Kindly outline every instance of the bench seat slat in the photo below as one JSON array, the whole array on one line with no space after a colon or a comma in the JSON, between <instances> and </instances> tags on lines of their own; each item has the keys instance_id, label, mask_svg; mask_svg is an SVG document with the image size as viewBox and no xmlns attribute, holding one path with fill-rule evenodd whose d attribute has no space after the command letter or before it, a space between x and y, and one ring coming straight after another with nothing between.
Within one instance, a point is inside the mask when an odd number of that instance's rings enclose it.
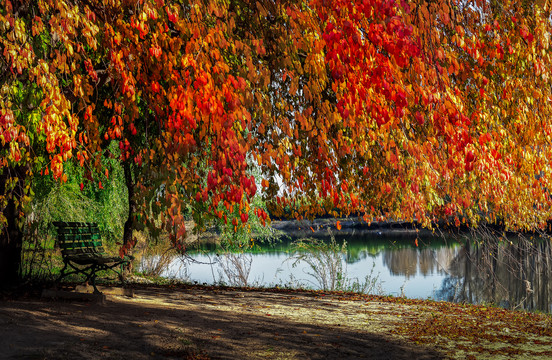
<instances>
[{"instance_id":1,"label":"bench seat slat","mask_svg":"<svg viewBox=\"0 0 552 360\"><path fill-rule=\"evenodd\" d=\"M94 248L98 248L103 246L101 241L92 241L88 240L86 241L68 241L62 242L59 244L62 249L67 248L85 248L89 247Z\"/></svg>"},{"instance_id":2,"label":"bench seat slat","mask_svg":"<svg viewBox=\"0 0 552 360\"><path fill-rule=\"evenodd\" d=\"M81 265L85 265L95 263L93 264L105 265L119 262L123 259L115 257L96 256L92 256L88 255L68 255L67 258L72 261L76 263Z\"/></svg>"},{"instance_id":3,"label":"bench seat slat","mask_svg":"<svg viewBox=\"0 0 552 360\"><path fill-rule=\"evenodd\" d=\"M83 231L75 231L67 230L66 228L66 230L58 232L58 235L63 236L70 236L68 237L77 236L97 236L99 232L99 229Z\"/></svg>"},{"instance_id":4,"label":"bench seat slat","mask_svg":"<svg viewBox=\"0 0 552 360\"><path fill-rule=\"evenodd\" d=\"M61 235L63 236L58 237L59 242L62 243L76 243L80 242L81 243L86 243L94 241L100 241L101 243L101 238L97 236L85 236L69 237L65 236Z\"/></svg>"},{"instance_id":5,"label":"bench seat slat","mask_svg":"<svg viewBox=\"0 0 552 360\"><path fill-rule=\"evenodd\" d=\"M97 224L92 222L53 222L54 225L58 227L87 227L96 226L97 228Z\"/></svg>"},{"instance_id":6,"label":"bench seat slat","mask_svg":"<svg viewBox=\"0 0 552 360\"><path fill-rule=\"evenodd\" d=\"M98 250L94 249L86 248L68 248L66 249L62 249L62 253L65 255L78 254L90 254L96 256L107 256L103 250L103 249Z\"/></svg>"}]
</instances>

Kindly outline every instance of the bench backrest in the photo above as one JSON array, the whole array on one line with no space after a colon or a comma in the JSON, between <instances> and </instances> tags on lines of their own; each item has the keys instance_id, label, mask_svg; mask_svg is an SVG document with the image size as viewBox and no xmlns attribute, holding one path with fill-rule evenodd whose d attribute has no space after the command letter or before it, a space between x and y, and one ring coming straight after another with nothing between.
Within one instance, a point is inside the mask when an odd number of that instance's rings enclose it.
<instances>
[{"instance_id":1,"label":"bench backrest","mask_svg":"<svg viewBox=\"0 0 552 360\"><path fill-rule=\"evenodd\" d=\"M58 243L61 249L63 256L94 255L102 256L105 252L102 243L98 226L96 223L76 222L52 222L57 228L57 235Z\"/></svg>"}]
</instances>

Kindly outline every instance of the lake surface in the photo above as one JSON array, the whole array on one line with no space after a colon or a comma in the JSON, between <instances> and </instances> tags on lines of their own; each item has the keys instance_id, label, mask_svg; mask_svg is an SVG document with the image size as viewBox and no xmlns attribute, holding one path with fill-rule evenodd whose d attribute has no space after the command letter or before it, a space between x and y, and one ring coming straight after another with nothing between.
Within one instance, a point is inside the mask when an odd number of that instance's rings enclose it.
<instances>
[{"instance_id":1,"label":"lake surface","mask_svg":"<svg viewBox=\"0 0 552 360\"><path fill-rule=\"evenodd\" d=\"M271 244L258 244L253 252L237 253L222 253L220 249L204 249L200 252L191 253L188 259L175 258L163 275L203 284L222 284L239 286L290 287L299 287L315 289L330 288L341 290L359 290L353 285L366 285L363 290L367 293L472 303L492 303L496 305L511 308L552 312L552 254L550 240L531 239L518 237L499 240L495 238L482 238L462 236L444 236L418 235L414 232L374 231L334 234L335 242L340 245L346 240L346 251L333 259L318 255L327 265L317 264L314 272L306 261L299 261L294 265L293 237ZM341 264L341 288L336 281L331 288L331 268L328 264ZM331 240L328 236L320 238L327 243Z\"/></svg>"}]
</instances>

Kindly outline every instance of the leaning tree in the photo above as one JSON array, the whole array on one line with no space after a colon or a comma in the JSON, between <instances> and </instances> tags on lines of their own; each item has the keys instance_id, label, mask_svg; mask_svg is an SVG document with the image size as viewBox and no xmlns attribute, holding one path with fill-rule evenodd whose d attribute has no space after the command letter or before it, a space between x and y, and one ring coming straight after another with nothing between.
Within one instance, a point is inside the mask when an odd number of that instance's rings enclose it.
<instances>
[{"instance_id":1,"label":"leaning tree","mask_svg":"<svg viewBox=\"0 0 552 360\"><path fill-rule=\"evenodd\" d=\"M0 284L16 279L22 239L18 222L25 213L32 178L42 173L64 181L63 162L70 159L101 173L101 157L118 156L124 171L130 200L122 253L132 245L132 229L141 224L164 227L179 248L187 232L182 211L189 205L199 230L205 221L217 221L245 233L251 215L267 221L265 210L252 208L252 198L259 193L268 200L274 215L290 210L294 217L357 212L368 221L381 217L416 220L429 227L437 217L459 222L501 221L508 226L525 229L540 227L550 218L548 183L550 176L550 75L549 21L540 4L505 2L367 0L360 2L340 0L284 1L178 1L158 0L122 1L2 1L0 9L0 141L0 199L2 235L0 242ZM257 184L251 173L259 168L262 180ZM119 151L112 152L112 142L118 142Z\"/></svg>"}]
</instances>

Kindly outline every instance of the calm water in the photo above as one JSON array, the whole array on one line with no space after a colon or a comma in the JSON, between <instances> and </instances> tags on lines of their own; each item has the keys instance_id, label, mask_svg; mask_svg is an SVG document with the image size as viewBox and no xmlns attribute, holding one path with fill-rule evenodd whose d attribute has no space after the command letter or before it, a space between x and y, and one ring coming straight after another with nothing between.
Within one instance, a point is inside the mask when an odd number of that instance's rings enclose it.
<instances>
[{"instance_id":1,"label":"calm water","mask_svg":"<svg viewBox=\"0 0 552 360\"><path fill-rule=\"evenodd\" d=\"M412 233L381 233L376 231L352 234L336 234L336 243L347 242L347 252L339 259L349 287L356 280L360 283L370 282L369 292L376 294L475 303L492 303L504 307L552 312L552 253L549 241L510 239L506 241L495 241L455 236L446 238L427 236L419 238L417 247L415 243L416 235ZM261 245L253 253L217 255L217 249L205 250L201 253L190 254L193 260L174 259L164 275L194 282L210 284L223 283L231 285L299 287L322 289L322 282L314 276L307 263L299 262L295 268L289 239L272 245Z\"/></svg>"}]
</instances>

